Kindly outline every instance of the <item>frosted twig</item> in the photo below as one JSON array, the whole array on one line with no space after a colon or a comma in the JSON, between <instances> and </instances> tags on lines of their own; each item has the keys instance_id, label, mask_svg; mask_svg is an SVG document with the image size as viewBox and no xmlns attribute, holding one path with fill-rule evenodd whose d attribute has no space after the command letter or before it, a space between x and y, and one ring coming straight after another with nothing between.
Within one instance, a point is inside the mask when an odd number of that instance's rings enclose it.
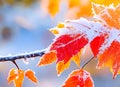
<instances>
[{"instance_id":1,"label":"frosted twig","mask_svg":"<svg viewBox=\"0 0 120 87\"><path fill-rule=\"evenodd\" d=\"M18 59L24 59L29 58L40 57L46 52L44 51L37 51L39 52L35 52L24 54L23 54L12 56L0 57L0 62L10 61L14 61Z\"/></svg>"}]
</instances>

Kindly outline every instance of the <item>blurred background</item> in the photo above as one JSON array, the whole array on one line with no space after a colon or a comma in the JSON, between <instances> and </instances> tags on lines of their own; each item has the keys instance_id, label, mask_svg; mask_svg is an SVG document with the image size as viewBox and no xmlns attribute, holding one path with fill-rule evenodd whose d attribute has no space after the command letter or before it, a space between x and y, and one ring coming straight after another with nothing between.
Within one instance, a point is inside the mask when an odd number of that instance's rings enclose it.
<instances>
[{"instance_id":1,"label":"blurred background","mask_svg":"<svg viewBox=\"0 0 120 87\"><path fill-rule=\"evenodd\" d=\"M92 16L91 9L90 1L88 0L0 0L0 56L8 56L13 55L41 50L42 50L48 47L52 41L52 40L55 37L47 30L53 27L57 25L56 24L63 21L67 19L76 19L81 17L82 16L89 18ZM20 68L24 70L28 69L29 68L36 72L36 75L39 80L40 81L36 84L33 83L26 78L25 79L23 85L23 87L60 87L68 76L72 70L77 69L77 67L73 62L71 65L69 69L65 71L58 77L55 68L55 63L54 63L48 66L40 67L35 66L40 58L36 58L33 60L34 59L24 60L18 60L16 61ZM96 69L97 59L95 59L89 63L85 68L88 72L90 72L92 76L94 81L95 87L120 87L120 76L118 75L116 79L112 80L112 75L109 71L109 69L104 69L98 70ZM8 85L7 79L8 73L11 68L15 67L15 65L11 62L0 62L0 87L14 87L13 83L9 84ZM85 54L82 55L81 61L81 65L83 65L92 55L90 49L87 49L85 53Z\"/></svg>"}]
</instances>

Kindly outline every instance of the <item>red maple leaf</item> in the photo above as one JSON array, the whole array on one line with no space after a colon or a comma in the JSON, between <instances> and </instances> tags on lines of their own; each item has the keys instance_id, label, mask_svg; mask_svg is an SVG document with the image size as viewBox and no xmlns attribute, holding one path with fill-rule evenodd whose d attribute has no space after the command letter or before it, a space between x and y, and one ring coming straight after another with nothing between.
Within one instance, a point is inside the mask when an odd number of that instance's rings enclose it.
<instances>
[{"instance_id":1,"label":"red maple leaf","mask_svg":"<svg viewBox=\"0 0 120 87\"><path fill-rule=\"evenodd\" d=\"M50 48L50 50L55 50L57 54L57 62L65 60L64 61L64 63L67 63L71 58L73 56L77 54L78 54L78 52L88 43L88 39L84 36L86 35L82 35L78 33L79 34L74 33L76 34L66 34L61 36L57 38L55 42L53 42Z\"/></svg>"}]
</instances>

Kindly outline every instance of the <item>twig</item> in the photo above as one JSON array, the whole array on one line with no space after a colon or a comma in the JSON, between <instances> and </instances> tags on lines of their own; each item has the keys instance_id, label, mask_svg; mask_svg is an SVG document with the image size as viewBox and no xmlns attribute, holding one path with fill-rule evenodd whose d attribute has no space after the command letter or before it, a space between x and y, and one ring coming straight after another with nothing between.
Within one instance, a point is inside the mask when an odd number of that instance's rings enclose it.
<instances>
[{"instance_id":1,"label":"twig","mask_svg":"<svg viewBox=\"0 0 120 87\"><path fill-rule=\"evenodd\" d=\"M95 58L93 57L89 59L82 67L82 69L90 62Z\"/></svg>"},{"instance_id":2,"label":"twig","mask_svg":"<svg viewBox=\"0 0 120 87\"><path fill-rule=\"evenodd\" d=\"M44 51L38 51L40 52L35 52L31 53L18 55L14 56L11 56L7 57L9 56L5 57L0 57L0 62L10 61L14 61L18 59L23 59L36 57L40 57L46 52Z\"/></svg>"},{"instance_id":3,"label":"twig","mask_svg":"<svg viewBox=\"0 0 120 87\"><path fill-rule=\"evenodd\" d=\"M18 70L19 68L19 67L16 62L15 60L11 61L14 63L17 68Z\"/></svg>"}]
</instances>

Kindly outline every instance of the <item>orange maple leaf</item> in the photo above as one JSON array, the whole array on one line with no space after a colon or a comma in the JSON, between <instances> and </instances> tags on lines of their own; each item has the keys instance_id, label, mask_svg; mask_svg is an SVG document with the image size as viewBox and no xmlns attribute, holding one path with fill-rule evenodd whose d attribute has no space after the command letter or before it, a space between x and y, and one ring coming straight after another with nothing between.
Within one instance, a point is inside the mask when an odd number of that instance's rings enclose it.
<instances>
[{"instance_id":1,"label":"orange maple leaf","mask_svg":"<svg viewBox=\"0 0 120 87\"><path fill-rule=\"evenodd\" d=\"M55 62L56 58L57 58L56 55L55 51L49 51L49 52L44 54L40 59L38 63L38 66L47 65L52 63Z\"/></svg>"},{"instance_id":2,"label":"orange maple leaf","mask_svg":"<svg viewBox=\"0 0 120 87\"><path fill-rule=\"evenodd\" d=\"M119 48L120 44L119 39L116 38L112 36L112 37L109 35L107 35L111 37L107 38L108 39L112 38L111 39L111 40L106 42L107 44L108 42L110 46L104 47L104 50L98 55L99 61L97 67L100 68L104 66L110 67L110 68L113 73L113 78L117 77L116 76L120 71L120 66L119 59L120 61L119 54L120 56ZM112 34L115 34L118 32L120 31L116 31L120 29L120 14L119 16L120 12L120 5L116 6L117 7L112 6L108 6L108 7L101 5L93 4L93 9L96 16L100 20L110 28L107 29L113 29L110 31ZM94 42L93 40L93 45L91 47L92 49L96 49L97 47L98 46L94 45L96 43L94 43L95 41L98 42L96 39ZM100 40L102 40L102 44L106 38L104 37L104 38ZM97 49L96 51L97 53L94 52L94 50L92 51L96 54L98 54ZM117 32L115 33L113 33L111 32ZM119 37L119 36L120 35L116 36Z\"/></svg>"},{"instance_id":3,"label":"orange maple leaf","mask_svg":"<svg viewBox=\"0 0 120 87\"><path fill-rule=\"evenodd\" d=\"M99 60L97 67L100 68L104 66L110 67L113 73L113 77L114 79L120 70L120 59L119 54L120 56L120 51L119 46L120 48L120 43L119 42L114 40L109 47L105 49L105 51L98 56Z\"/></svg>"},{"instance_id":4,"label":"orange maple leaf","mask_svg":"<svg viewBox=\"0 0 120 87\"><path fill-rule=\"evenodd\" d=\"M80 69L82 70L75 70L72 72L64 83L62 87L94 87L94 84L92 79L90 75L87 71Z\"/></svg>"},{"instance_id":5,"label":"orange maple leaf","mask_svg":"<svg viewBox=\"0 0 120 87\"><path fill-rule=\"evenodd\" d=\"M8 82L14 81L14 83L15 87L22 87L22 85L24 78L24 71L22 70L14 69L14 68L10 70L7 80L8 80Z\"/></svg>"},{"instance_id":6,"label":"orange maple leaf","mask_svg":"<svg viewBox=\"0 0 120 87\"><path fill-rule=\"evenodd\" d=\"M25 76L29 78L27 79L29 79L34 82L37 83L38 81L35 75L35 71L34 73L33 71L29 69L25 71Z\"/></svg>"},{"instance_id":7,"label":"orange maple leaf","mask_svg":"<svg viewBox=\"0 0 120 87\"><path fill-rule=\"evenodd\" d=\"M96 4L93 4L93 10L95 14L97 17L98 18L102 21L106 23L108 26L113 27L117 29L120 29L120 19L119 21L120 17L120 14L119 16L120 12L120 5L116 6L118 7L111 6L107 7Z\"/></svg>"}]
</instances>

